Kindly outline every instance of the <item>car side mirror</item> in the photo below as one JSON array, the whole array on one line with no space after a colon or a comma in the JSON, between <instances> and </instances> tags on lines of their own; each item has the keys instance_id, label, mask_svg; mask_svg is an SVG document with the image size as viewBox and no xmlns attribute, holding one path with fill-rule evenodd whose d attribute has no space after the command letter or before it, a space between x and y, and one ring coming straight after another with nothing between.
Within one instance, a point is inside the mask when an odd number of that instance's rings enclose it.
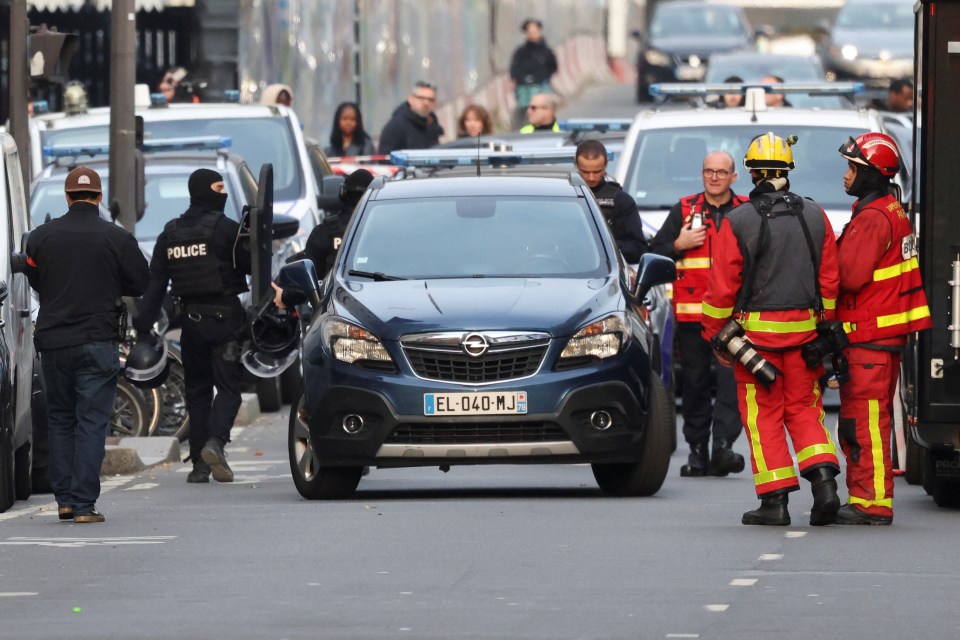
<instances>
[{"instance_id":1,"label":"car side mirror","mask_svg":"<svg viewBox=\"0 0 960 640\"><path fill-rule=\"evenodd\" d=\"M634 296L639 300L643 299L652 287L657 285L671 283L676 279L676 266L673 260L656 254L646 253L641 258L635 270L638 274L634 291Z\"/></svg>"},{"instance_id":2,"label":"car side mirror","mask_svg":"<svg viewBox=\"0 0 960 640\"><path fill-rule=\"evenodd\" d=\"M343 204L340 198L340 187L343 183L346 177L338 175L325 176L321 179L320 192L317 199L319 208L328 211L337 211L342 208Z\"/></svg>"},{"instance_id":3,"label":"car side mirror","mask_svg":"<svg viewBox=\"0 0 960 640\"><path fill-rule=\"evenodd\" d=\"M312 260L302 259L284 265L280 270L276 280L277 285L286 292L304 296L313 307L317 307L320 301L319 294L321 287L321 283L317 276Z\"/></svg>"},{"instance_id":4,"label":"car side mirror","mask_svg":"<svg viewBox=\"0 0 960 640\"><path fill-rule=\"evenodd\" d=\"M273 217L272 236L275 240L288 238L296 235L299 230L300 224L299 220L294 216L286 214L277 214L275 213Z\"/></svg>"}]
</instances>

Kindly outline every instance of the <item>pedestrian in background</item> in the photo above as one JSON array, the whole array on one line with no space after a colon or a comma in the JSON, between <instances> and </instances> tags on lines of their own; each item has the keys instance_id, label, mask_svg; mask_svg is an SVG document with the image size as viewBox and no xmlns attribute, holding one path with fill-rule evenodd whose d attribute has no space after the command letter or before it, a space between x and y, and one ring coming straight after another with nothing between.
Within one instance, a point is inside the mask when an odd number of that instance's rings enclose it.
<instances>
[{"instance_id":1,"label":"pedestrian in background","mask_svg":"<svg viewBox=\"0 0 960 640\"><path fill-rule=\"evenodd\" d=\"M727 94L722 94L716 104L717 108L735 108L743 106L743 95L739 93L731 93ZM726 84L741 84L745 81L741 77L734 75L726 78L723 82Z\"/></svg>"},{"instance_id":2,"label":"pedestrian in background","mask_svg":"<svg viewBox=\"0 0 960 640\"><path fill-rule=\"evenodd\" d=\"M149 278L147 263L134 236L121 227L102 219L99 214L102 191L100 176L90 168L80 166L68 172L64 188L69 209L66 214L39 226L29 236L26 249L28 282L38 292L40 307L33 338L40 357L45 384L49 435L50 477L60 519L83 523L103 522L105 518L95 506L100 494L100 472L105 453L104 445L113 408L120 365L119 348L123 296L142 295Z\"/></svg>"},{"instance_id":3,"label":"pedestrian in background","mask_svg":"<svg viewBox=\"0 0 960 640\"><path fill-rule=\"evenodd\" d=\"M158 86L159 91L163 93L168 103L174 102L177 88L180 83L188 74L187 70L182 67L175 67L170 69L165 73Z\"/></svg>"},{"instance_id":4,"label":"pedestrian in background","mask_svg":"<svg viewBox=\"0 0 960 640\"><path fill-rule=\"evenodd\" d=\"M578 172L594 195L619 249L628 264L637 264L643 254L650 250L645 237L641 220L635 200L625 193L617 182L606 179L607 151L604 145L597 140L587 140L578 144L575 155L575 162Z\"/></svg>"},{"instance_id":5,"label":"pedestrian in background","mask_svg":"<svg viewBox=\"0 0 960 640\"><path fill-rule=\"evenodd\" d=\"M241 390L244 369L241 362L241 344L247 329L246 316L237 295L248 290L246 277L251 271L249 244L239 241L240 224L223 214L227 197L222 176L211 169L197 169L187 181L191 204L183 214L166 224L156 241L150 265L150 280L134 322L139 338L148 336L160 313L161 305L169 282L171 294L181 299L184 319L181 334L186 403L190 421L189 447L193 468L186 480L190 483L207 483L211 473L218 482L233 482L233 472L227 462L224 447L230 440L230 432L241 403Z\"/></svg>"},{"instance_id":6,"label":"pedestrian in background","mask_svg":"<svg viewBox=\"0 0 960 640\"><path fill-rule=\"evenodd\" d=\"M293 97L293 90L289 85L279 84L271 84L266 87L261 95L260 103L264 105L280 105L288 107L292 107Z\"/></svg>"},{"instance_id":7,"label":"pedestrian in background","mask_svg":"<svg viewBox=\"0 0 960 640\"><path fill-rule=\"evenodd\" d=\"M390 119L381 131L379 143L379 153L385 155L399 149L423 149L435 146L444 132L433 111L436 105L436 87L426 81L417 81L406 101L395 109Z\"/></svg>"},{"instance_id":8,"label":"pedestrian in background","mask_svg":"<svg viewBox=\"0 0 960 640\"><path fill-rule=\"evenodd\" d=\"M721 226L714 251L709 283L702 305L703 338L710 340L721 362L735 367L740 412L749 436L753 476L761 506L742 515L743 525L789 525L788 494L800 487L787 437L791 440L801 476L811 482L814 500L809 524L820 527L834 522L840 505L835 477L840 471L835 447L825 426L819 379L824 367L809 368L800 349L817 338L817 323L833 319L838 289L837 250L833 231L824 211L815 203L790 192L789 171L794 169L793 155L788 142L770 132L753 138L743 159L755 187L748 202L730 210ZM728 346L733 346L739 355L735 360Z\"/></svg>"},{"instance_id":9,"label":"pedestrian in background","mask_svg":"<svg viewBox=\"0 0 960 640\"><path fill-rule=\"evenodd\" d=\"M847 169L843 177L846 193L857 198L850 221L845 227L839 239L840 296L837 307L837 317L842 323L850 344L844 351L849 368L849 380L839 388L841 403L838 432L841 448L846 457L846 480L849 498L837 515L837 524L890 525L893 520L893 473L891 453L891 423L902 350L908 334L930 328L932 324L917 259L917 243L912 224L890 186L900 167L900 152L893 139L882 133L871 132L849 139L840 149L841 156L847 160Z\"/></svg>"},{"instance_id":10,"label":"pedestrian in background","mask_svg":"<svg viewBox=\"0 0 960 640\"><path fill-rule=\"evenodd\" d=\"M767 107L792 107L792 105L785 97L783 93L773 93L769 91L765 93L765 103ZM759 81L763 84L784 84L785 80L781 77L776 75L766 75Z\"/></svg>"},{"instance_id":11,"label":"pedestrian in background","mask_svg":"<svg viewBox=\"0 0 960 640\"><path fill-rule=\"evenodd\" d=\"M736 383L732 369L718 365L709 343L701 335L703 328L701 323L702 303L709 281L718 232L724 218L731 210L747 201L745 197L736 195L731 188L737 177L734 158L726 151L713 151L704 157L702 167L703 191L680 199L671 209L665 221L651 242L651 251L676 260L677 278L673 286L672 304L677 322L675 338L679 353L682 396L683 435L690 448L688 463L679 470L682 477L722 476L743 471L745 464L743 456L731 450L743 427L737 404ZM716 397L711 401L711 365L716 371Z\"/></svg>"},{"instance_id":12,"label":"pedestrian in background","mask_svg":"<svg viewBox=\"0 0 960 640\"><path fill-rule=\"evenodd\" d=\"M509 70L510 78L514 85L517 104L517 122L522 122L526 114L526 108L535 94L553 92L549 82L558 69L556 55L543 38L542 31L543 26L540 20L528 18L520 25L526 39L512 54Z\"/></svg>"},{"instance_id":13,"label":"pedestrian in background","mask_svg":"<svg viewBox=\"0 0 960 640\"><path fill-rule=\"evenodd\" d=\"M524 134L547 131L554 132L561 132L556 117L556 98L553 94L541 93L533 96L526 108L527 124L520 128L519 133Z\"/></svg>"},{"instance_id":14,"label":"pedestrian in background","mask_svg":"<svg viewBox=\"0 0 960 640\"><path fill-rule=\"evenodd\" d=\"M461 113L457 123L457 134L459 138L468 137L475 137L491 134L493 129L491 117L486 109L482 105L470 104Z\"/></svg>"},{"instance_id":15,"label":"pedestrian in background","mask_svg":"<svg viewBox=\"0 0 960 640\"><path fill-rule=\"evenodd\" d=\"M897 113L908 113L912 115L914 100L914 86L912 81L906 77L902 79L896 79L891 82L885 99L877 98L871 101L869 106L877 110L886 111Z\"/></svg>"},{"instance_id":16,"label":"pedestrian in background","mask_svg":"<svg viewBox=\"0 0 960 640\"><path fill-rule=\"evenodd\" d=\"M359 105L353 102L342 102L336 109L329 139L330 145L324 149L324 153L329 157L360 156L374 155L374 148L372 140L365 130Z\"/></svg>"}]
</instances>

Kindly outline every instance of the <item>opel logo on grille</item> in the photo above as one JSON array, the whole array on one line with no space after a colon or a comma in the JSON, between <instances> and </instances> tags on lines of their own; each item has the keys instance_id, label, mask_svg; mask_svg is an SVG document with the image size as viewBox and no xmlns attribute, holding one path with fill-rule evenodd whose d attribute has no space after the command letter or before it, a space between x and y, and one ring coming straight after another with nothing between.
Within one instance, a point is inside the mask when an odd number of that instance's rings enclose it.
<instances>
[{"instance_id":1,"label":"opel logo on grille","mask_svg":"<svg viewBox=\"0 0 960 640\"><path fill-rule=\"evenodd\" d=\"M475 333L471 333L465 335L461 341L461 345L465 353L472 357L480 357L486 352L489 346L486 337L481 334Z\"/></svg>"}]
</instances>

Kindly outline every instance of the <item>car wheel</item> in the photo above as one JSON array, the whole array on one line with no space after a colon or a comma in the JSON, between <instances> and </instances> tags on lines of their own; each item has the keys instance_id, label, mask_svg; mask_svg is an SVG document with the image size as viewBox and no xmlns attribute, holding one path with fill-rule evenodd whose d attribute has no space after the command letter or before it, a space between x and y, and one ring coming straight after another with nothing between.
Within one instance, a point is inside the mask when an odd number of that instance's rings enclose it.
<instances>
[{"instance_id":1,"label":"car wheel","mask_svg":"<svg viewBox=\"0 0 960 640\"><path fill-rule=\"evenodd\" d=\"M257 380L256 387L260 410L263 412L275 412L280 409L282 402L281 383L279 375L273 378L260 378Z\"/></svg>"},{"instance_id":2,"label":"car wheel","mask_svg":"<svg viewBox=\"0 0 960 640\"><path fill-rule=\"evenodd\" d=\"M122 378L118 382L114 408L109 427L109 436L132 437L148 435L149 419L146 404L141 391Z\"/></svg>"},{"instance_id":3,"label":"car wheel","mask_svg":"<svg viewBox=\"0 0 960 640\"><path fill-rule=\"evenodd\" d=\"M0 428L0 512L4 512L12 506L15 500L14 465L14 452L13 447L12 434L9 429L4 430Z\"/></svg>"},{"instance_id":4,"label":"car wheel","mask_svg":"<svg viewBox=\"0 0 960 640\"><path fill-rule=\"evenodd\" d=\"M302 392L302 379L300 371L300 361L299 358L280 375L281 395L281 399L284 404L294 405L299 398Z\"/></svg>"},{"instance_id":5,"label":"car wheel","mask_svg":"<svg viewBox=\"0 0 960 640\"><path fill-rule=\"evenodd\" d=\"M933 498L936 505L942 508L960 508L960 482L944 478L937 477L935 469L937 458L929 449L924 449L925 457L923 484L926 490Z\"/></svg>"},{"instance_id":6,"label":"car wheel","mask_svg":"<svg viewBox=\"0 0 960 640\"><path fill-rule=\"evenodd\" d=\"M650 409L640 458L636 463L614 464L593 464L592 468L596 481L605 494L613 496L652 496L661 488L667 474L671 453L671 432L676 427L670 420L671 413L670 400L660 379L655 375L650 375Z\"/></svg>"},{"instance_id":7,"label":"car wheel","mask_svg":"<svg viewBox=\"0 0 960 640\"><path fill-rule=\"evenodd\" d=\"M42 375L39 374L39 362L36 360L31 401L31 410L33 434L32 452L32 493L37 494L53 493L49 477L49 431L47 415L45 388Z\"/></svg>"},{"instance_id":8,"label":"car wheel","mask_svg":"<svg viewBox=\"0 0 960 640\"><path fill-rule=\"evenodd\" d=\"M289 424L288 449L291 471L295 485L300 495L307 499L314 500L343 499L353 497L363 472L362 467L322 467L312 446L308 426L299 416L304 403L301 396L291 408Z\"/></svg>"}]
</instances>

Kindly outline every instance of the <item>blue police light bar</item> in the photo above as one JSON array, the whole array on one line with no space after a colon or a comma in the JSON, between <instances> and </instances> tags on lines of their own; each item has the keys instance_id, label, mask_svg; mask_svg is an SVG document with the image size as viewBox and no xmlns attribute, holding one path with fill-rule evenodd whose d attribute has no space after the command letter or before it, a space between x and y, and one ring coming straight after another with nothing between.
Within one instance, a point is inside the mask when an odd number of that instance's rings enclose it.
<instances>
[{"instance_id":1,"label":"blue police light bar","mask_svg":"<svg viewBox=\"0 0 960 640\"><path fill-rule=\"evenodd\" d=\"M865 85L861 82L801 83L746 83L718 83L714 84L692 83L660 83L651 85L649 91L652 96L699 96L715 94L746 94L748 89L758 88L771 93L799 93L811 95L839 95L858 94L864 91Z\"/></svg>"},{"instance_id":2,"label":"blue police light bar","mask_svg":"<svg viewBox=\"0 0 960 640\"><path fill-rule=\"evenodd\" d=\"M574 119L559 120L558 125L561 131L580 132L591 132L604 133L612 131L627 131L632 124L633 120L629 118L572 118Z\"/></svg>"},{"instance_id":3,"label":"blue police light bar","mask_svg":"<svg viewBox=\"0 0 960 640\"><path fill-rule=\"evenodd\" d=\"M239 103L241 95L239 89L229 89L223 91L224 98L224 102L231 103Z\"/></svg>"},{"instance_id":4,"label":"blue police light bar","mask_svg":"<svg viewBox=\"0 0 960 640\"><path fill-rule=\"evenodd\" d=\"M49 104L47 100L38 100L32 102L33 111L33 115L38 115L45 114L49 113Z\"/></svg>"},{"instance_id":5,"label":"blue police light bar","mask_svg":"<svg viewBox=\"0 0 960 640\"><path fill-rule=\"evenodd\" d=\"M231 137L211 136L198 137L169 138L144 141L143 148L145 152L183 151L191 150L218 150L232 147ZM104 155L109 155L109 143L99 143L101 144L77 145L48 145L43 147L42 151L45 156L53 158Z\"/></svg>"},{"instance_id":6,"label":"blue police light bar","mask_svg":"<svg viewBox=\"0 0 960 640\"><path fill-rule=\"evenodd\" d=\"M150 108L159 108L167 106L167 99L165 93L150 93Z\"/></svg>"},{"instance_id":7,"label":"blue police light bar","mask_svg":"<svg viewBox=\"0 0 960 640\"><path fill-rule=\"evenodd\" d=\"M469 148L422 150L406 150L391 152L390 157L391 163L397 166L411 168L476 166L479 162L481 166L500 166L543 165L571 163L575 161L576 147L569 146L545 149L528 149L512 151L496 151L482 148L478 150ZM614 156L613 152L607 151L608 160L612 160Z\"/></svg>"}]
</instances>

